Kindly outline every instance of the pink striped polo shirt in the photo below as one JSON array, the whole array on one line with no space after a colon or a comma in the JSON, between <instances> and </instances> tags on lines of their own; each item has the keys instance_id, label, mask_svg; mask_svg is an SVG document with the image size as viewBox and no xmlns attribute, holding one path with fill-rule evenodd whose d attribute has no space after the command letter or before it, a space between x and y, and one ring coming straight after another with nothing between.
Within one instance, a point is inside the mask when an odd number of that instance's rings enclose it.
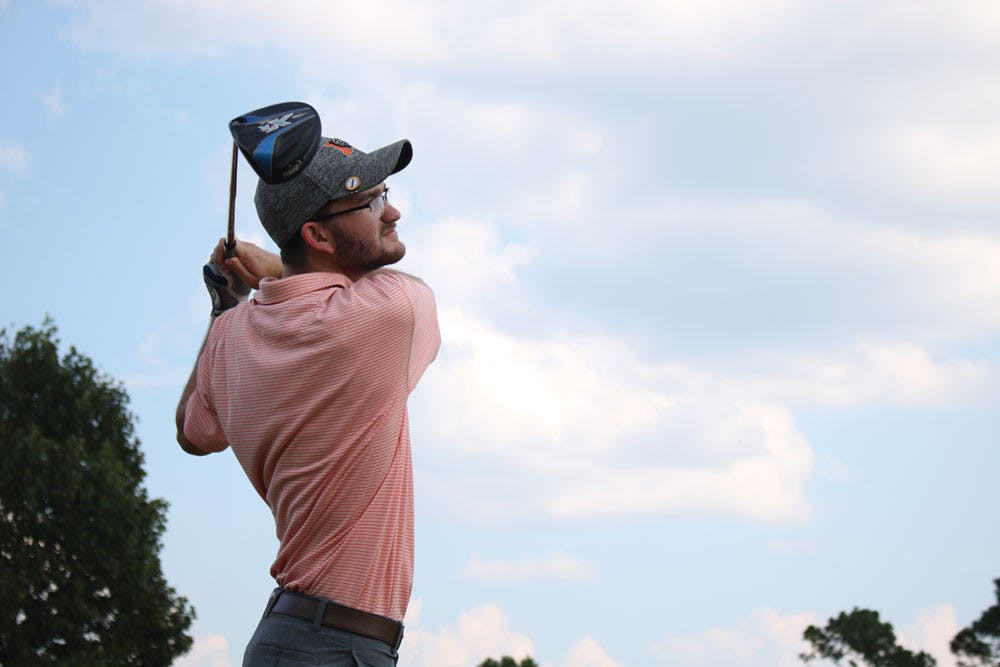
<instances>
[{"instance_id":1,"label":"pink striped polo shirt","mask_svg":"<svg viewBox=\"0 0 1000 667\"><path fill-rule=\"evenodd\" d=\"M433 293L421 280L384 268L353 282L339 273L311 273L263 281L252 300L223 314L215 320L197 367L197 385L187 404L184 434L203 452L231 448L252 484L273 512L280 547L270 572L279 585L401 621L411 593L413 570L413 489L407 399L438 350L440 339Z\"/></svg>"}]
</instances>

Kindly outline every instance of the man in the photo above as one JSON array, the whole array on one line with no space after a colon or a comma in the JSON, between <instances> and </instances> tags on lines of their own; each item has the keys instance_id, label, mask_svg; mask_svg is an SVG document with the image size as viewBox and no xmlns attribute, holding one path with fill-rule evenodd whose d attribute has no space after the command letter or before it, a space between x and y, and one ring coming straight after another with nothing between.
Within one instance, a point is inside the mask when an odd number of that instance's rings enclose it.
<instances>
[{"instance_id":1,"label":"man","mask_svg":"<svg viewBox=\"0 0 1000 667\"><path fill-rule=\"evenodd\" d=\"M401 214L388 200L387 177L405 168L413 154L405 139L367 154L341 140L323 138L315 158L301 174L281 186L259 183L254 201L263 226L281 250L280 257L246 242L237 242L235 258L223 259L221 241L214 254L215 271L206 271L206 283L215 294L212 324L177 409L177 440L187 453L202 455L231 447L251 483L273 512L280 547L270 572L279 583L245 652L244 665L307 664L338 665L395 665L412 582L413 554L413 491L406 399L439 349L440 339L432 291L419 279L381 267L400 261L406 250L395 229ZM246 285L259 291L243 302Z\"/></svg>"}]
</instances>

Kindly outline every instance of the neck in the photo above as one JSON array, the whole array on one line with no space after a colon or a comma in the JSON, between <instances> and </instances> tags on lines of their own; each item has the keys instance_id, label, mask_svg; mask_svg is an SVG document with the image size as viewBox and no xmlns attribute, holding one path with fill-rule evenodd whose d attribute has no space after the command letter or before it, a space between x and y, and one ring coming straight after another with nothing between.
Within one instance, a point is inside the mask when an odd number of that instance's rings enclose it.
<instances>
[{"instance_id":1,"label":"neck","mask_svg":"<svg viewBox=\"0 0 1000 667\"><path fill-rule=\"evenodd\" d=\"M332 260L324 261L320 258L313 257L307 257L305 262L299 266L294 266L283 262L281 278L285 278L298 275L317 272L334 273L342 274L348 278L353 282L355 282L370 272L365 270L351 269L341 266Z\"/></svg>"}]
</instances>

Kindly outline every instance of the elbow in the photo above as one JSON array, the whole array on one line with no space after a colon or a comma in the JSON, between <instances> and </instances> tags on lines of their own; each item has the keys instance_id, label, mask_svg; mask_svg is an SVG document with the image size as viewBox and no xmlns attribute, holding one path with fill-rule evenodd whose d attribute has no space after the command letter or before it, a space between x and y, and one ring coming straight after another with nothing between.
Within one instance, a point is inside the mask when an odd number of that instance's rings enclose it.
<instances>
[{"instance_id":1,"label":"elbow","mask_svg":"<svg viewBox=\"0 0 1000 667\"><path fill-rule=\"evenodd\" d=\"M209 453L202 450L195 446L183 433L183 429L182 428L178 430L176 439L182 450L188 454L196 456L203 456Z\"/></svg>"},{"instance_id":2,"label":"elbow","mask_svg":"<svg viewBox=\"0 0 1000 667\"><path fill-rule=\"evenodd\" d=\"M182 450L190 455L199 456L203 456L209 453L200 449L191 442L184 432L185 413L183 400L176 413L176 439Z\"/></svg>"}]
</instances>

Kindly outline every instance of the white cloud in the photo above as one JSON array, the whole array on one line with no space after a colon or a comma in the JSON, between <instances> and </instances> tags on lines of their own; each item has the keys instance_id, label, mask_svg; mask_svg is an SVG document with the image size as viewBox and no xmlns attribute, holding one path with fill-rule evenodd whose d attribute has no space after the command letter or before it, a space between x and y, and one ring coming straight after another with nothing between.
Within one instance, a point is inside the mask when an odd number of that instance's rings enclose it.
<instances>
[{"instance_id":1,"label":"white cloud","mask_svg":"<svg viewBox=\"0 0 1000 667\"><path fill-rule=\"evenodd\" d=\"M474 556L463 569L462 575L471 579L494 582L542 580L589 581L597 576L596 570L590 563L582 562L558 551L550 554L545 559L523 559L515 561L503 560L484 561Z\"/></svg>"},{"instance_id":2,"label":"white cloud","mask_svg":"<svg viewBox=\"0 0 1000 667\"><path fill-rule=\"evenodd\" d=\"M869 31L883 50L891 40L915 54L936 52L941 66L929 67L925 61L908 72L895 72L895 76L867 81L865 87L878 94L859 95L856 112L865 121L844 136L851 149L844 170L887 190L923 201L941 201L951 204L995 205L1000 202L998 168L1000 164L1000 121L992 111L1000 104L1000 68L1000 16L995 3L977 2L964 3L961 12L946 3L928 1L907 3L878 3L862 14L871 24Z\"/></svg>"},{"instance_id":3,"label":"white cloud","mask_svg":"<svg viewBox=\"0 0 1000 667\"><path fill-rule=\"evenodd\" d=\"M461 303L473 307L482 303L484 294L508 293L518 290L517 269L529 262L536 253L533 249L521 244L501 242L495 227L488 223L479 223L452 219L443 221L412 231L420 247L418 263L420 275L434 287L437 300L442 303Z\"/></svg>"},{"instance_id":4,"label":"white cloud","mask_svg":"<svg viewBox=\"0 0 1000 667\"><path fill-rule=\"evenodd\" d=\"M608 128L596 121L587 110L535 98L499 98L467 90L458 92L439 83L401 81L389 91L365 91L366 104L358 105L355 100L316 99L316 107L324 119L324 131L344 126L360 136L345 137L361 147L383 144L386 128L396 127L407 133L415 131L416 158L424 166L407 171L404 182L415 185L422 196L422 204L437 215L486 211L500 218L475 221L529 230L550 211L556 211L558 220L567 222L586 213L578 196L593 179L591 172L604 164L609 150Z\"/></svg>"},{"instance_id":5,"label":"white cloud","mask_svg":"<svg viewBox=\"0 0 1000 667\"><path fill-rule=\"evenodd\" d=\"M930 406L968 402L995 393L998 373L993 362L935 358L928 347L913 342L869 339L811 353L788 348L759 352L714 368L647 358L618 336L579 330L547 334L509 333L479 312L497 312L498 304L519 303L529 312L535 307L520 285L519 271L543 246L505 243L491 224L451 220L414 229L416 272L438 286L444 349L420 388L432 432L422 439L443 460L460 452L469 471L446 485L430 484L442 505L480 516L620 516L641 514L712 513L769 521L801 521L812 514L803 489L813 470L813 449L796 427L793 407L816 405L844 408L872 405ZM947 310L967 319L965 327L973 332L1000 326L1000 309L982 307L1000 296L1000 240L986 236L930 235L898 229L870 229L822 215L809 206L781 203L683 209L681 216L695 215L716 229L681 224L676 233L717 235L722 228L761 265L787 264L790 275L806 272L857 274L866 271L888 275L936 318ZM520 479L525 490L512 499L504 479ZM793 251L778 252L773 238L781 238ZM451 476L447 464L431 473ZM843 466L834 465L831 473L843 476Z\"/></svg>"},{"instance_id":6,"label":"white cloud","mask_svg":"<svg viewBox=\"0 0 1000 667\"><path fill-rule=\"evenodd\" d=\"M478 664L487 658L513 657L517 662L529 656L541 664L550 664L535 653L534 643L528 636L511 630L509 616L494 604L485 604L462 613L456 623L434 630L423 628L421 618L422 600L414 597L406 617L406 637L400 651L400 663L417 667L467 667ZM573 644L559 663L559 667L622 667L622 663L611 658L596 639L583 636Z\"/></svg>"},{"instance_id":7,"label":"white cloud","mask_svg":"<svg viewBox=\"0 0 1000 667\"><path fill-rule=\"evenodd\" d=\"M933 359L925 348L911 343L859 342L852 350L824 355L792 353L774 360L768 376L736 376L732 381L741 386L739 390L762 398L793 403L845 407L881 404L912 406L938 405L972 399L994 380L996 370L990 362L975 363L963 360L942 362Z\"/></svg>"},{"instance_id":8,"label":"white cloud","mask_svg":"<svg viewBox=\"0 0 1000 667\"><path fill-rule=\"evenodd\" d=\"M404 2L332 3L321 0L303 0L291 5L281 5L265 0L246 0L235 13L227 3L178 0L123 4L112 0L101 0L85 3L66 1L81 10L67 35L80 46L123 52L132 55L182 57L214 55L232 48L278 46L293 53L309 55L307 62L335 54L347 59L362 50L372 55L369 63L378 58L423 64L439 61L444 56L446 40L440 39L438 21L429 8ZM371 34L380 34L380 48L373 51L370 44ZM344 68L346 76L353 68Z\"/></svg>"},{"instance_id":9,"label":"white cloud","mask_svg":"<svg viewBox=\"0 0 1000 667\"><path fill-rule=\"evenodd\" d=\"M668 636L650 645L651 664L676 665L680 667L760 667L795 667L801 664L797 656L808 648L800 636L808 624L823 624L813 612L782 615L769 608L759 608L727 627L714 627L692 636ZM414 667L467 667L489 657L512 656L519 660L529 655L540 661L530 637L511 629L509 617L495 604L481 605L461 614L456 623L433 630L423 628L421 620L422 600L414 597L406 618L407 633L401 652L401 661ZM955 611L949 604L920 610L914 622L898 632L899 643L914 651L924 650L935 657L941 667L954 667L955 663L947 644L959 629ZM175 661L176 667L230 667L233 663L226 638L211 634L196 638L191 652ZM562 667L623 667L621 663L609 656L597 640L585 636L577 641L558 664Z\"/></svg>"},{"instance_id":10,"label":"white cloud","mask_svg":"<svg viewBox=\"0 0 1000 667\"><path fill-rule=\"evenodd\" d=\"M945 125L931 122L921 125L904 125L892 126L871 134L869 140L869 159L888 183L894 183L910 194L924 198L929 196L946 201L995 204L1000 200L1000 124L983 127L970 126L965 124Z\"/></svg>"},{"instance_id":11,"label":"white cloud","mask_svg":"<svg viewBox=\"0 0 1000 667\"><path fill-rule=\"evenodd\" d=\"M971 44L996 48L996 39L1000 32L1000 8L990 0L968 0L959 7L946 0L922 0L918 2L903 0L894 0L876 4L862 3L866 10L862 24L864 31L877 36L893 35L899 40L917 43L923 48L927 48L932 44L950 43L967 47Z\"/></svg>"},{"instance_id":12,"label":"white cloud","mask_svg":"<svg viewBox=\"0 0 1000 667\"><path fill-rule=\"evenodd\" d=\"M647 514L706 513L736 516L752 520L783 522L804 520L811 516L812 510L802 488L811 471L813 455L808 443L797 433L787 413L778 407L733 405L731 412L723 417L731 423L720 425L728 433L725 440L715 443L708 441L713 425L707 422L699 423L701 442L683 443L687 447L722 445L735 449L745 447L755 453L731 455L728 461L714 465L650 465L611 469L607 462L585 469L581 466L573 481L562 481L555 496L547 501L546 507L553 515L563 517L609 517Z\"/></svg>"},{"instance_id":13,"label":"white cloud","mask_svg":"<svg viewBox=\"0 0 1000 667\"><path fill-rule=\"evenodd\" d=\"M938 405L975 396L995 375L990 366L961 362L935 362L923 348L909 344L861 344L853 354L826 357L789 354L762 372L701 370L681 363L654 363L643 359L619 339L578 333L543 339L517 337L455 308L442 307L439 313L445 346L420 390L431 433L420 438L443 460L460 453L470 473L445 485L431 484L430 494L457 494L442 503L479 516L527 516L540 511L556 517L607 517L643 514L713 513L767 521L800 521L812 515L803 487L813 472L814 455L809 443L798 430L789 406ZM522 492L512 499L503 479L522 479ZM843 466L832 465L832 474L844 476Z\"/></svg>"},{"instance_id":14,"label":"white cloud","mask_svg":"<svg viewBox=\"0 0 1000 667\"><path fill-rule=\"evenodd\" d=\"M955 667L956 661L950 649L950 641L960 630L955 609L950 605L945 604L929 609L920 609L913 623L899 630L897 634L899 643L913 651L925 651L936 659L938 667Z\"/></svg>"},{"instance_id":15,"label":"white cloud","mask_svg":"<svg viewBox=\"0 0 1000 667\"><path fill-rule=\"evenodd\" d=\"M527 636L511 630L508 616L496 605L486 604L462 613L456 623L433 631L422 628L419 624L419 610L407 616L406 638L400 650L400 662L415 667L466 667L477 664L486 658L508 655L519 660L534 653L534 644Z\"/></svg>"},{"instance_id":16,"label":"white cloud","mask_svg":"<svg viewBox=\"0 0 1000 667\"><path fill-rule=\"evenodd\" d=\"M563 667L623 667L621 663L611 658L597 641L591 638L583 638L572 647L563 663Z\"/></svg>"},{"instance_id":17,"label":"white cloud","mask_svg":"<svg viewBox=\"0 0 1000 667\"><path fill-rule=\"evenodd\" d=\"M13 140L5 138L0 138L0 168L8 170L17 173L23 173L27 169L29 162L29 154L25 148Z\"/></svg>"},{"instance_id":18,"label":"white cloud","mask_svg":"<svg viewBox=\"0 0 1000 667\"><path fill-rule=\"evenodd\" d=\"M496 497L480 475L464 475L447 489L462 494L461 508L489 514L494 510L510 515L542 511L555 516L617 516L648 513L704 512L730 514L768 521L801 520L812 512L801 490L812 469L813 454L788 411L777 405L760 404L735 395L717 379L679 364L654 365L639 359L623 342L604 337L577 336L551 340L521 340L453 309L440 309L445 349L421 388L433 434L422 439L447 459L459 451L468 457L466 465L487 456L486 474L496 477ZM508 473L511 465L526 489L512 500L501 481Z\"/></svg>"},{"instance_id":19,"label":"white cloud","mask_svg":"<svg viewBox=\"0 0 1000 667\"><path fill-rule=\"evenodd\" d=\"M465 391L451 395L452 408L466 412L453 414L463 427L494 434L488 439L501 447L525 437L556 447L569 438L583 438L574 446L578 453L597 452L614 447L617 440L655 421L657 412L673 403L672 398L618 385L613 377L605 378L591 362L600 362L581 351L577 340L523 340L504 333L485 321L470 317L453 308L442 308L439 315L447 353L436 368L430 384L438 393L449 394L448 387L463 387ZM531 449L525 448L514 455L523 457L525 464L548 468L548 462L537 459ZM467 442L471 445L475 440L460 438L456 444Z\"/></svg>"},{"instance_id":20,"label":"white cloud","mask_svg":"<svg viewBox=\"0 0 1000 667\"><path fill-rule=\"evenodd\" d=\"M840 260L844 262L865 262L873 277L882 274L885 279L883 290L892 290L901 300L912 300L922 311L925 317L954 322L951 326L944 325L939 329L952 335L981 335L1000 330L1000 309L995 307L1000 300L1000 235L983 232L957 232L925 233L896 228L881 228L847 224L836 230L831 229L826 239L833 253L842 252ZM891 302L891 293L885 296L887 304ZM876 283L871 287L877 291L881 286Z\"/></svg>"},{"instance_id":21,"label":"white cloud","mask_svg":"<svg viewBox=\"0 0 1000 667\"><path fill-rule=\"evenodd\" d=\"M803 630L810 624L818 623L813 613L781 615L768 607L755 610L731 626L711 628L695 636L670 636L654 643L650 649L656 664L684 667L734 667L742 665L749 667L798 667L802 664L798 656L808 647L801 639Z\"/></svg>"},{"instance_id":22,"label":"white cloud","mask_svg":"<svg viewBox=\"0 0 1000 667\"><path fill-rule=\"evenodd\" d=\"M233 661L229 654L229 648L227 640L222 635L210 634L196 638L193 647L189 653L175 660L174 667L231 667Z\"/></svg>"},{"instance_id":23,"label":"white cloud","mask_svg":"<svg viewBox=\"0 0 1000 667\"><path fill-rule=\"evenodd\" d=\"M480 67L491 64L522 65L529 68L583 66L617 73L626 65L650 67L734 61L774 34L789 28L794 3L784 0L757 0L752 6L733 0L672 1L636 0L615 7L596 5L583 12L567 0L548 0L527 6L491 4L485 21L482 6L451 0L420 6L398 0L349 4L307 0L286 6L263 0L247 0L235 14L226 4L187 0L123 5L107 0L74 5L82 10L69 35L80 44L132 53L166 55L198 55L246 45L276 45L304 56L303 63L329 61L329 55L350 56L363 48L384 65L423 67L430 65ZM381 48L371 53L366 39L378 31Z\"/></svg>"},{"instance_id":24,"label":"white cloud","mask_svg":"<svg viewBox=\"0 0 1000 667\"><path fill-rule=\"evenodd\" d=\"M595 5L586 12L575 11L572 3L557 1L541 2L530 11L504 17L487 31L486 40L508 59L521 57L528 61L575 63L585 62L597 66L618 65L626 63L667 65L728 61L761 39L784 27L791 14L792 3L780 1L758 1L751 6L730 0L715 0L696 2L690 0L654 1L632 1L624 5Z\"/></svg>"},{"instance_id":25,"label":"white cloud","mask_svg":"<svg viewBox=\"0 0 1000 667\"><path fill-rule=\"evenodd\" d=\"M608 242L626 244L637 234L650 235L651 250L681 244L706 254L706 264L725 254L727 248L738 249L746 274L725 273L735 283L741 281L752 284L762 275L780 275L786 283L812 287L819 294L805 293L810 300L805 306L815 305L815 299L835 297L850 301L870 326L879 326L879 316L887 316L884 328L912 340L960 339L987 335L1000 330L1000 235L992 231L920 230L898 225L878 225L865 221L833 215L803 200L757 199L733 203L684 197L669 197L635 203L639 209L621 217L635 226ZM767 298L792 300L794 292L769 289ZM628 247L605 249L614 256L629 251ZM659 217L640 213L651 210L665 211ZM853 312L844 312L843 319L849 323ZM795 301L781 304L795 309Z\"/></svg>"}]
</instances>

